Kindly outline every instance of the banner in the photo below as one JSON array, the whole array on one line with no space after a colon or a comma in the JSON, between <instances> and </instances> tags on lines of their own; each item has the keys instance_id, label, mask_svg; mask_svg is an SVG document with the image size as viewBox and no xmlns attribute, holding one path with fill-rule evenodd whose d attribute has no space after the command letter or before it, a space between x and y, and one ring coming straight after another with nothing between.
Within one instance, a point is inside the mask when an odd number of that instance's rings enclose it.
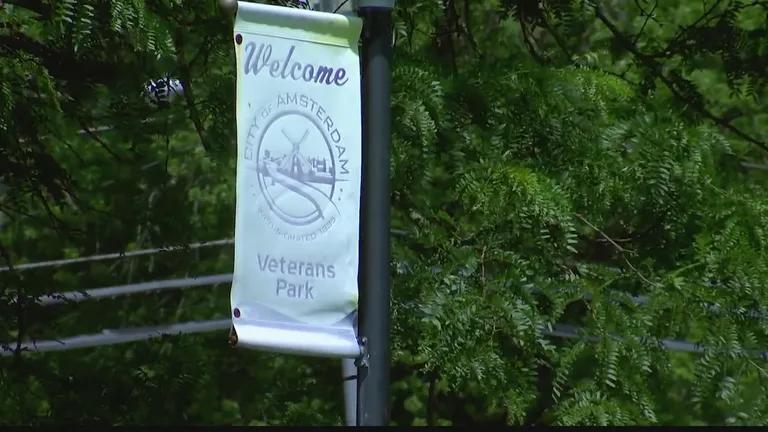
<instances>
[{"instance_id":1,"label":"banner","mask_svg":"<svg viewBox=\"0 0 768 432\"><path fill-rule=\"evenodd\" d=\"M234 31L237 71L237 158L234 274L231 293L232 319L239 345L273 351L333 357L359 357L360 351L357 336L359 210L361 169L361 96L358 45L362 23L359 18L297 9L239 2Z\"/></svg>"}]
</instances>

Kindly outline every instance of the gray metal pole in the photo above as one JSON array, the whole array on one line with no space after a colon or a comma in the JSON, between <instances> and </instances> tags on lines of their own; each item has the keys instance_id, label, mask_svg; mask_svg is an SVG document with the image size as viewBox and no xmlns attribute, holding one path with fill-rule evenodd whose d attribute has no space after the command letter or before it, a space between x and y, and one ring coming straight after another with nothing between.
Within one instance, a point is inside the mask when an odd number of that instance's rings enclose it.
<instances>
[{"instance_id":1,"label":"gray metal pole","mask_svg":"<svg viewBox=\"0 0 768 432\"><path fill-rule=\"evenodd\" d=\"M390 258L389 231L390 227L390 192L389 177L391 133L390 102L391 80L392 32L391 12L394 0L360 0L359 13L364 20L362 57L363 81L363 124L361 238L359 282L360 286L360 336L366 351L358 366L358 403L357 424L364 426L380 426L389 424L389 366Z\"/></svg>"},{"instance_id":2,"label":"gray metal pole","mask_svg":"<svg viewBox=\"0 0 768 432\"><path fill-rule=\"evenodd\" d=\"M357 370L354 359L346 359L342 359L342 372L345 414L345 420L346 426L356 426L357 422L356 418L357 402L357 387L356 378Z\"/></svg>"}]
</instances>

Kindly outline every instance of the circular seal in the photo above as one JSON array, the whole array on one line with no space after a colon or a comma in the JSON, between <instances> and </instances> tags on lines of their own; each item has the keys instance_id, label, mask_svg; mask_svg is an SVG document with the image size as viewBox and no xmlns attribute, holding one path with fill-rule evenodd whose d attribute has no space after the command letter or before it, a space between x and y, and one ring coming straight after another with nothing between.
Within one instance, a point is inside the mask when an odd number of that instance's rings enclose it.
<instances>
[{"instance_id":1,"label":"circular seal","mask_svg":"<svg viewBox=\"0 0 768 432\"><path fill-rule=\"evenodd\" d=\"M246 146L251 152L250 160L255 163L256 183L264 204L261 212L278 234L299 239L312 239L308 235L326 231L338 220L339 210L334 201L339 201L337 162L334 151L339 146L340 135L332 120L318 103L302 95L291 98L277 97L275 104L270 104L258 111L251 128Z\"/></svg>"}]
</instances>

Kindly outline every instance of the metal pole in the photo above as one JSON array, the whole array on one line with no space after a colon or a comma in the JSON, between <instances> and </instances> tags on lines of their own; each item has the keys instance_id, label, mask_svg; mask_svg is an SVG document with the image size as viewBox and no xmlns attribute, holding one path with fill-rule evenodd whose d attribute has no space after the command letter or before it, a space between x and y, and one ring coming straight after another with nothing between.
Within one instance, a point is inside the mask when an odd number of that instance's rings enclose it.
<instances>
[{"instance_id":1,"label":"metal pole","mask_svg":"<svg viewBox=\"0 0 768 432\"><path fill-rule=\"evenodd\" d=\"M363 86L363 117L361 243L359 282L360 286L360 337L365 349L365 354L358 364L358 403L357 424L364 426L381 426L389 423L389 326L390 292L390 247L389 240L390 218L390 187L389 182L390 150L390 111L392 32L391 12L394 0L360 0L359 15L364 19L362 56Z\"/></svg>"},{"instance_id":2,"label":"metal pole","mask_svg":"<svg viewBox=\"0 0 768 432\"><path fill-rule=\"evenodd\" d=\"M354 359L346 359L342 359L342 372L345 414L345 422L346 426L356 426L357 424L356 416L357 404L357 389L356 376L357 370Z\"/></svg>"}]
</instances>

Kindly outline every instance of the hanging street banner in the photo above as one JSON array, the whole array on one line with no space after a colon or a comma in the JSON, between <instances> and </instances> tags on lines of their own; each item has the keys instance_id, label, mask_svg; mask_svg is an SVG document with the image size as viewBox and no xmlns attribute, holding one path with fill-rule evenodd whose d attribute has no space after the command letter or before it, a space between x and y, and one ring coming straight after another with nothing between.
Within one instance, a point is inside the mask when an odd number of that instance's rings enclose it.
<instances>
[{"instance_id":1,"label":"hanging street banner","mask_svg":"<svg viewBox=\"0 0 768 432\"><path fill-rule=\"evenodd\" d=\"M231 293L232 318L238 345L272 351L332 357L359 357L360 351L357 336L359 211L361 180L361 95L358 45L362 24L360 18L290 8L239 2L234 30L234 38L237 64L237 158L234 274Z\"/></svg>"}]
</instances>

